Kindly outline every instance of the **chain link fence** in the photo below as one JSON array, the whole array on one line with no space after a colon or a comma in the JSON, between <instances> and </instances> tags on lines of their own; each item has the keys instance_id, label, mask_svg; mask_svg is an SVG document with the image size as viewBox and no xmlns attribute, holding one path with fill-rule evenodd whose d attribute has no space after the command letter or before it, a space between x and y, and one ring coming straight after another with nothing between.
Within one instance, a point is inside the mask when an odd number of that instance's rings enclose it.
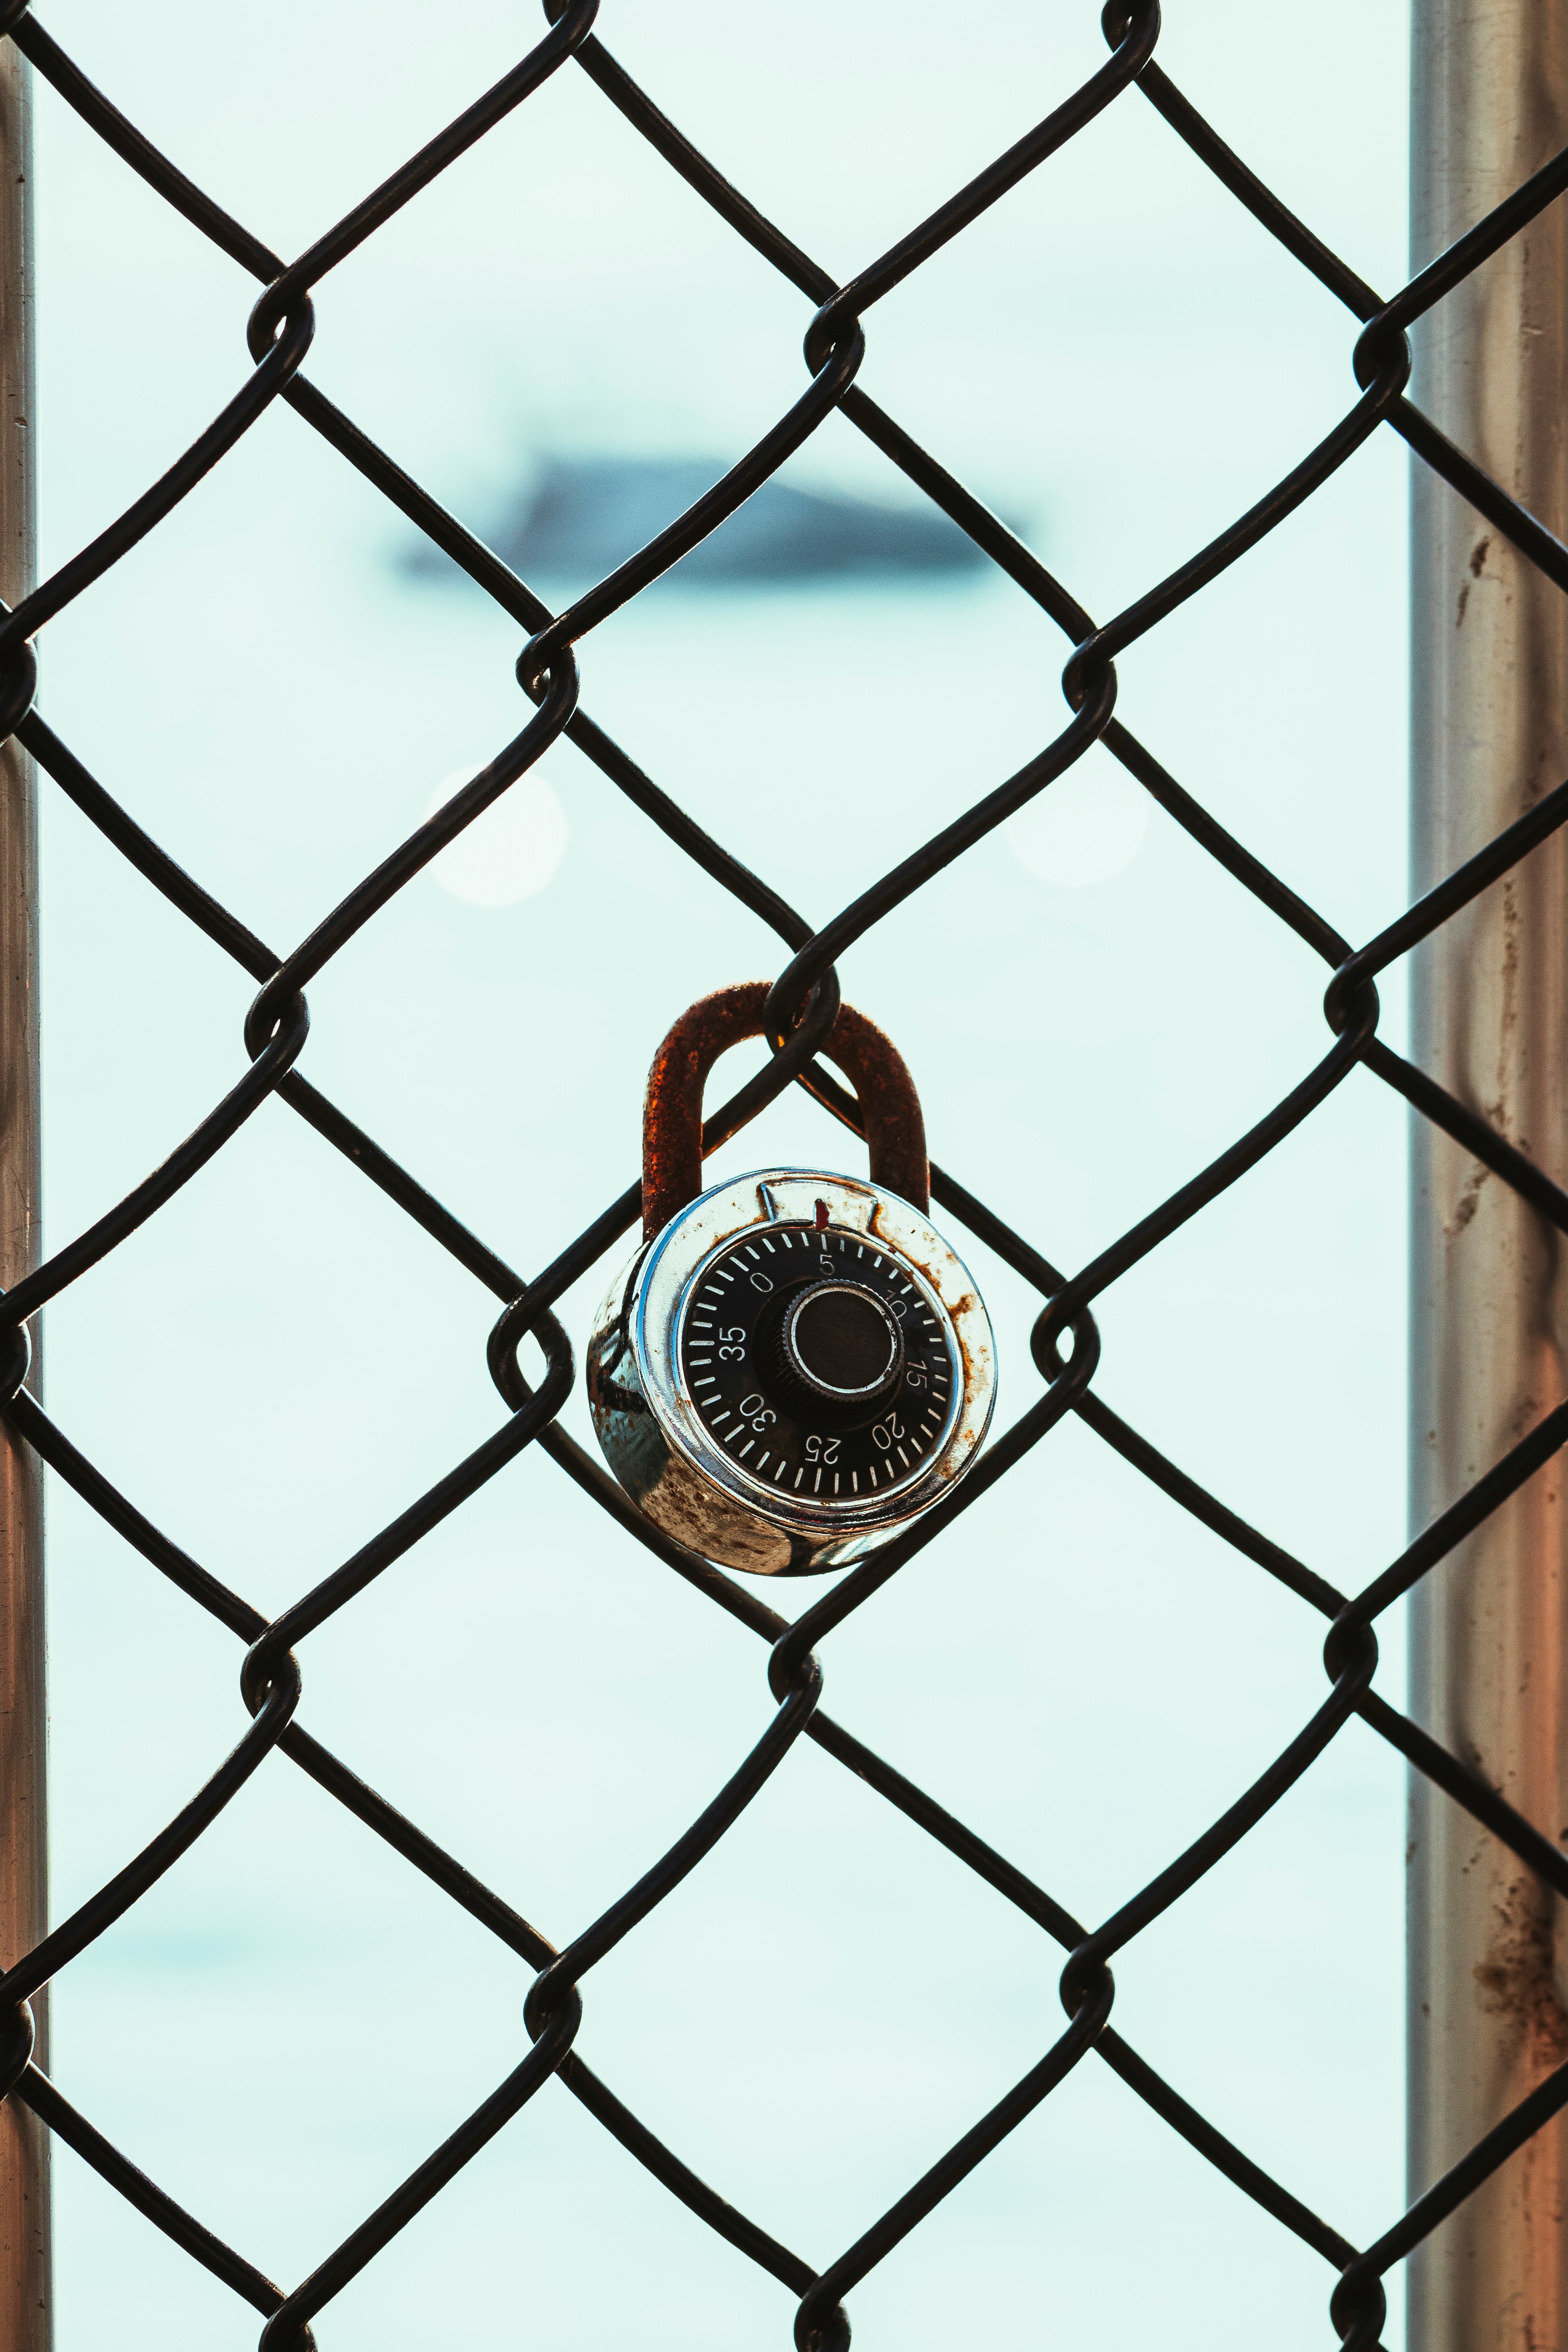
<instances>
[{"instance_id":1,"label":"chain link fence","mask_svg":"<svg viewBox=\"0 0 1568 2352\"><path fill-rule=\"evenodd\" d=\"M1568 588L1568 551L1407 400L1408 329L1568 187L1568 153L1552 162L1391 299L1372 289L1250 173L1160 68L1156 0L1110 0L1104 63L1017 143L842 287L700 152L595 37L597 0L548 0L545 34L519 64L298 258L287 263L204 194L89 82L25 6L9 6L2 29L71 110L169 205L262 287L247 325L252 371L237 395L158 483L20 604L0 629L3 726L131 866L256 981L240 1078L161 1167L6 1297L8 1420L28 1446L130 1545L240 1641L250 1727L223 1766L146 1849L5 1973L5 2086L185 2253L260 2313L266 2352L299 2352L341 2291L555 2076L638 2165L788 2294L800 2352L842 2352L851 2291L1086 2058L1103 2063L1234 2187L1329 2265L1328 2318L1353 2352L1378 2342L1386 2274L1568 2100L1564 2064L1369 2246L1355 2247L1206 2120L1115 2029L1112 1961L1237 1845L1357 1715L1561 1895L1568 1895L1568 1858L1375 1689L1376 1622L1568 1440L1568 1404L1556 1407L1360 1593L1347 1597L1253 1528L1119 1418L1095 1392L1100 1295L1268 1156L1357 1068L1369 1069L1564 1233L1568 1199L1536 1166L1380 1038L1377 980L1568 819L1568 782L1368 943L1348 941L1206 811L1116 717L1116 658L1255 546L1386 425L1558 586ZM789 1622L760 1595L658 1535L557 1421L574 1380L573 1351L552 1306L635 1226L639 1187L625 1189L540 1273L515 1271L301 1075L308 985L382 908L564 735L709 878L772 928L788 955L769 998L771 1066L707 1121L710 1150L797 1081L857 1129L857 1106L811 1058L837 1014L838 958L1100 742L1206 855L1323 960L1328 1050L1267 1116L1087 1265L1068 1275L990 1210L960 1176L932 1165L933 1199L1039 1293L1032 1345L1039 1393L951 1496ZM725 224L812 305L802 397L729 472L631 559L557 614L307 380L314 288L467 150L561 72L580 72ZM35 708L34 636L161 522L276 401L283 401L493 600L525 638L516 675L531 710L512 740L285 955L262 941L158 847ZM535 1972L524 2011L531 2046L488 2099L307 2277L286 2291L146 2178L31 2061L30 2001L165 1874L276 1750L284 1755ZM1033 553L858 384L872 307L1111 106L1144 103L1357 324L1349 348L1356 394L1337 425L1258 505L1124 610L1098 624ZM590 2069L579 2049L586 1979L724 1837L801 1738L811 1740L956 1857L1062 1948L1063 2031L1035 2065L861 2236L818 2272L694 2173ZM1251 1788L1111 1917L1087 1926L820 1707L826 1638L1069 1415L1326 1625L1327 1697ZM26 1385L28 1320L153 1215L276 1095L500 1303L488 1356L507 1422L325 1580L270 1622L165 1537L47 1418ZM694 822L581 707L575 646L715 529L838 411L1062 631L1064 719L1056 739L817 930ZM776 1713L765 1735L679 1841L607 1910L558 1947L300 1726L298 1646L534 1443L634 1538L764 1642ZM542 1359L530 1378L519 1361L526 1339Z\"/></svg>"}]
</instances>

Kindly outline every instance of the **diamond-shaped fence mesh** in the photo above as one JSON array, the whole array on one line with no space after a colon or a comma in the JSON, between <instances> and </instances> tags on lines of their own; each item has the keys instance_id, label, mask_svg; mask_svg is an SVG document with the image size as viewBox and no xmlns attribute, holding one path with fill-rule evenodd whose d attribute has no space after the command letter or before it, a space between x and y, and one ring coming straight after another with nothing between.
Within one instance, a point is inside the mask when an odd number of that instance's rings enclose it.
<instances>
[{"instance_id":1,"label":"diamond-shaped fence mesh","mask_svg":"<svg viewBox=\"0 0 1568 2352\"><path fill-rule=\"evenodd\" d=\"M1355 2247L1206 2119L1122 2038L1115 2021L1114 1959L1250 1833L1357 1716L1563 1895L1568 1865L1559 1848L1376 1690L1376 1621L1540 1468L1568 1436L1568 1404L1551 1411L1404 1553L1349 1597L1259 1533L1121 1419L1095 1391L1100 1295L1263 1160L1358 1068L1374 1074L1564 1232L1568 1200L1539 1169L1380 1037L1377 979L1568 820L1568 782L1369 942L1349 941L1215 819L1117 718L1116 659L1277 528L1379 431L1389 427L1550 579L1568 587L1568 551L1409 403L1407 330L1568 187L1568 153L1555 159L1391 299L1371 289L1249 171L1161 69L1156 0L1106 7L1104 64L946 203L840 286L693 145L598 41L595 0L549 1L547 29L519 64L291 262L205 194L93 86L24 6L5 11L5 32L81 122L262 289L248 320L252 373L201 436L120 519L23 600L0 632L5 727L124 860L255 980L242 1074L163 1166L7 1295L10 1424L128 1544L240 1641L250 1727L231 1756L148 1847L6 1972L7 2087L156 2228L261 2314L267 2352L308 2345L339 2294L556 2076L636 2165L785 2291L802 2352L846 2345L852 2290L1083 2062L1105 2065L1232 2186L1329 2265L1332 2325L1346 2346L1373 2346L1384 2318L1384 2277L1568 2101L1565 2064L1369 2246ZM660 1536L559 1423L575 1368L553 1305L584 1273L620 1251L638 1213L637 1187L611 1198L543 1269L513 1269L302 1076L307 988L349 941L564 734L673 845L777 934L783 963L770 1000L772 1065L708 1123L711 1146L797 1081L857 1126L857 1107L809 1057L837 1007L837 959L1100 743L1227 877L1323 959L1327 1048L1273 1109L1085 1266L1068 1273L984 1204L978 1171L931 1168L933 1199L1039 1293L1032 1349L1039 1392L951 1496L789 1621L761 1594ZM579 72L757 257L813 305L801 397L721 480L564 611L556 614L308 380L315 288L515 108L544 104L556 74ZM285 403L518 625L523 722L510 741L285 954L258 938L142 830L35 708L32 638L163 520L278 400ZM535 1972L525 2011L530 2045L482 2104L304 2280L277 2285L140 2171L30 2060L25 2004L139 1901L278 1750ZM1100 620L858 383L874 306L1113 106L1147 104L1272 238L1345 306L1354 393L1341 421L1257 505L1122 611ZM1062 2028L1034 2065L855 2242L817 2271L667 2147L586 2063L583 2016L595 1966L630 1937L736 1822L801 1738L816 1743L1059 1946ZM821 1654L831 1634L1071 1414L1205 1528L1323 1622L1327 1695L1255 1783L1111 1917L1088 1924L823 1711ZM171 1541L52 1423L26 1385L27 1321L161 1210L275 1095L497 1300L489 1367L510 1418L337 1570L270 1621ZM1062 632L1062 723L1035 755L816 930L689 816L581 707L575 647L723 522L837 412L868 439ZM635 1541L766 1643L775 1714L764 1736L681 1837L605 1912L555 1944L296 1722L300 1646L530 1445L537 1444Z\"/></svg>"}]
</instances>

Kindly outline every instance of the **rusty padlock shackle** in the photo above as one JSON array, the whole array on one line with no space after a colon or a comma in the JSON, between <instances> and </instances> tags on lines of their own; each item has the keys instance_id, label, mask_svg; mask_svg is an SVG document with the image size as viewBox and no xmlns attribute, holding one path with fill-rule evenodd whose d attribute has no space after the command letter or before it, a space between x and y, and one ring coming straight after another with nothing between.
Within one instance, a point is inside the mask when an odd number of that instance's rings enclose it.
<instances>
[{"instance_id":1,"label":"rusty padlock shackle","mask_svg":"<svg viewBox=\"0 0 1568 2352\"><path fill-rule=\"evenodd\" d=\"M650 1067L644 1103L642 1196L644 1237L649 1239L703 1191L701 1143L702 1096L713 1063L731 1045L764 1034L763 1012L773 983L761 981L723 988L699 1001L678 1019L661 1044ZM851 1006L843 1004L820 1051L837 1065L854 1086L868 1146L871 1178L926 1214L929 1204L929 1167L921 1105L908 1067L886 1034Z\"/></svg>"}]
</instances>

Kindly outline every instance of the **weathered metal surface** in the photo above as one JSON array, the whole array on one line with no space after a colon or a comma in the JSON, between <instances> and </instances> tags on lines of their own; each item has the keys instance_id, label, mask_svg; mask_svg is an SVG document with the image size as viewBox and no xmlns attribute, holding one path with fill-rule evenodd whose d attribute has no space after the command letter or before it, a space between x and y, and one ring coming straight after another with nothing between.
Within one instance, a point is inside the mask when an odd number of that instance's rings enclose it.
<instances>
[{"instance_id":1,"label":"weathered metal surface","mask_svg":"<svg viewBox=\"0 0 1568 2352\"><path fill-rule=\"evenodd\" d=\"M1562 593L1425 467L1413 469L1413 830L1415 891L1425 891L1568 776L1568 608ZM1536 1874L1416 1772L1410 1786L1409 2190L1419 2194L1568 2053L1562 1918ZM1412 1517L1423 1528L1563 1397L1568 1383L1568 1293L1563 1241L1524 1202L1425 1118L1415 1120L1413 1181ZM1563 1675L1568 1522L1560 1462L1533 1478L1416 1588L1413 1607L1412 1712L1550 1837L1568 1834L1568 1696ZM1561 832L1438 932L1415 960L1415 1054L1421 1065L1562 1183L1568 1182L1568 845ZM1559 200L1457 289L1415 331L1415 399L1454 440L1555 532L1568 536L1568 208ZM1412 264L1420 268L1568 142L1568 8L1563 0L1418 0L1415 19ZM1559 2114L1413 2255L1409 2342L1422 2352L1558 2352L1568 2344L1568 2122Z\"/></svg>"},{"instance_id":2,"label":"weathered metal surface","mask_svg":"<svg viewBox=\"0 0 1568 2352\"><path fill-rule=\"evenodd\" d=\"M727 987L700 1000L680 1016L660 1045L649 1071L645 1098L643 1129L643 1224L648 1240L702 1191L701 1121L703 1088L715 1061L731 1046L763 1034L764 1007L772 983L763 981ZM850 1077L861 1107L873 1179L924 1213L929 1203L929 1171L922 1113L910 1072L889 1038L862 1013L842 1005L823 1052Z\"/></svg>"}]
</instances>

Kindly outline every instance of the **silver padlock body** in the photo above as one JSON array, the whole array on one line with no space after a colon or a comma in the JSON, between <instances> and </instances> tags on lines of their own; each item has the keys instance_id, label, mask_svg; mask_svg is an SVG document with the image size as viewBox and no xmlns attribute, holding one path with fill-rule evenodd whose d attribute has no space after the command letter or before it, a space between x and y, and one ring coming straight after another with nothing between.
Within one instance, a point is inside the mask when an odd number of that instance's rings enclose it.
<instances>
[{"instance_id":1,"label":"silver padlock body","mask_svg":"<svg viewBox=\"0 0 1568 2352\"><path fill-rule=\"evenodd\" d=\"M587 1390L596 1432L610 1467L636 1506L668 1536L710 1562L763 1575L822 1572L861 1558L945 1496L973 1460L991 1420L995 1387L994 1347L988 1316L967 1269L919 1211L886 1189L828 1172L766 1170L716 1186L679 1212L636 1256L605 1297L587 1348ZM870 1325L891 1321L896 1394L864 1427L805 1429L816 1408L775 1412L775 1364L789 1377L781 1338L760 1336L780 1297L805 1304L808 1286L818 1313L827 1291L846 1294Z\"/></svg>"}]
</instances>

